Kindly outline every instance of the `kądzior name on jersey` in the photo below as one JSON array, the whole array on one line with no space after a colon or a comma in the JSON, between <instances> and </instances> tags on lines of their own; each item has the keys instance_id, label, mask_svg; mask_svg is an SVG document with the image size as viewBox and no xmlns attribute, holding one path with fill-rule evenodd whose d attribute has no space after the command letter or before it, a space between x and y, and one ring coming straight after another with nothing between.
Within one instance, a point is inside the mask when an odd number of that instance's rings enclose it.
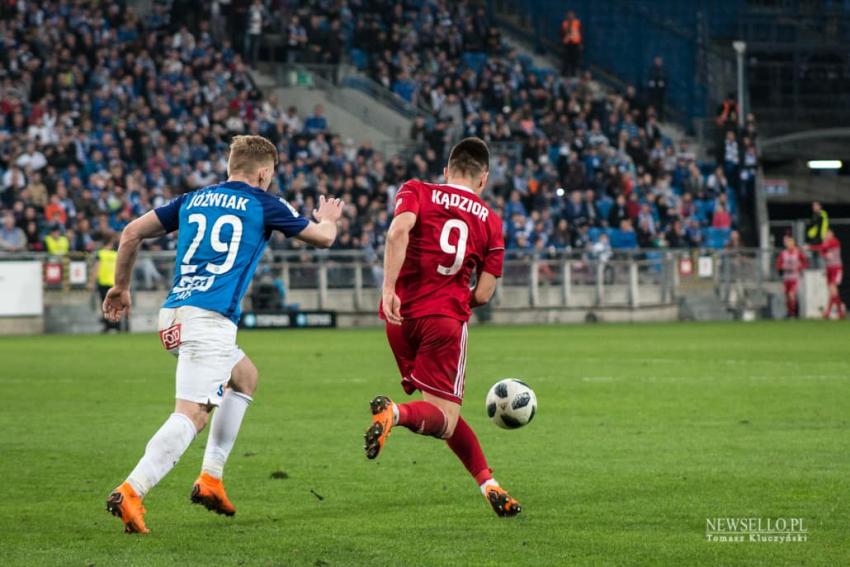
<instances>
[{"instance_id":1,"label":"k\u0105dzior name on jersey","mask_svg":"<svg viewBox=\"0 0 850 567\"><path fill-rule=\"evenodd\" d=\"M499 278L502 274L504 247L501 219L469 188L457 185L427 183L417 180L410 180L403 184L396 195L395 216L408 211L415 214L417 219L410 236L405 259L396 283L396 292L401 302L401 315L405 318L415 318L433 315L441 315L465 321L470 317L471 283L472 273L480 274L483 270Z\"/></svg>"},{"instance_id":2,"label":"k\u0105dzior name on jersey","mask_svg":"<svg viewBox=\"0 0 850 567\"><path fill-rule=\"evenodd\" d=\"M193 306L220 313L238 324L241 312L240 305L273 230L279 230L287 237L297 236L309 223L284 201L244 182L228 181L182 195L154 211L167 233L179 229L175 271L172 287L163 307Z\"/></svg>"}]
</instances>

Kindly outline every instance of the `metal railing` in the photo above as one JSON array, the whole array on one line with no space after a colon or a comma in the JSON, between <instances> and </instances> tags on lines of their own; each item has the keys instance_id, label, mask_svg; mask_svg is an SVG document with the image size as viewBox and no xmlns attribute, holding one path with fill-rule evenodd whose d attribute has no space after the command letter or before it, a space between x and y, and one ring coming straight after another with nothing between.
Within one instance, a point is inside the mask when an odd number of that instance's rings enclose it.
<instances>
[{"instance_id":1,"label":"metal railing","mask_svg":"<svg viewBox=\"0 0 850 567\"><path fill-rule=\"evenodd\" d=\"M569 252L537 253L528 251L507 251L503 276L497 289L496 304L502 307L548 308L553 307L597 307L618 306L634 308L647 305L671 305L690 293L713 293L732 308L751 302L754 295L762 297L769 292L766 285L779 280L773 268L775 250L745 249L729 250L638 249L614 252L610 255L598 255L588 252ZM315 294L318 308L335 308L341 296L353 310L371 310L383 277L382 265L377 254L359 250L337 251L306 250L267 250L260 263L254 279L254 286L265 284L280 289L281 296ZM54 279L45 283L45 289L64 292L89 289L93 280L94 256L79 253L58 257L40 253L0 254L0 260L37 260L44 263L46 276L53 269ZM141 252L133 275L134 289L141 291L166 290L170 288L174 267L174 252ZM72 263L83 263L88 277L74 280L74 273L80 274L80 266L73 267ZM61 270L61 278L55 279L56 269Z\"/></svg>"}]
</instances>

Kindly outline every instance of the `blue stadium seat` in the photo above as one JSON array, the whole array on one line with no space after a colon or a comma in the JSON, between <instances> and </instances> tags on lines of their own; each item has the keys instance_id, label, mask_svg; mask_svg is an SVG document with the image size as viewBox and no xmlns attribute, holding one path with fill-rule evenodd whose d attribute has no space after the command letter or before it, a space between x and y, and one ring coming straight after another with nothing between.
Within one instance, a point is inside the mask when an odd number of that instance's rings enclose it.
<instances>
[{"instance_id":1,"label":"blue stadium seat","mask_svg":"<svg viewBox=\"0 0 850 567\"><path fill-rule=\"evenodd\" d=\"M711 220L708 215L707 209L708 205L706 201L700 200L694 200L694 215L701 223L705 223Z\"/></svg>"},{"instance_id":2,"label":"blue stadium seat","mask_svg":"<svg viewBox=\"0 0 850 567\"><path fill-rule=\"evenodd\" d=\"M614 235L611 239L611 246L615 249L633 249L638 247L637 236L635 232L625 232L618 229L614 231Z\"/></svg>"},{"instance_id":3,"label":"blue stadium seat","mask_svg":"<svg viewBox=\"0 0 850 567\"><path fill-rule=\"evenodd\" d=\"M462 54L461 58L462 64L477 73L479 73L486 63L487 59L486 53L480 52L466 52Z\"/></svg>"},{"instance_id":4,"label":"blue stadium seat","mask_svg":"<svg viewBox=\"0 0 850 567\"><path fill-rule=\"evenodd\" d=\"M595 204L598 214L602 219L607 219L614 202L610 197L606 197L596 201Z\"/></svg>"},{"instance_id":5,"label":"blue stadium seat","mask_svg":"<svg viewBox=\"0 0 850 567\"><path fill-rule=\"evenodd\" d=\"M595 227L591 227L588 231L588 237L592 243L598 241L599 237L602 232L602 229Z\"/></svg>"},{"instance_id":6,"label":"blue stadium seat","mask_svg":"<svg viewBox=\"0 0 850 567\"><path fill-rule=\"evenodd\" d=\"M723 249L730 238L731 230L718 228L709 227L704 229L703 234L703 240L705 247L713 249Z\"/></svg>"},{"instance_id":7,"label":"blue stadium seat","mask_svg":"<svg viewBox=\"0 0 850 567\"><path fill-rule=\"evenodd\" d=\"M352 62L358 70L366 70L368 67L368 55L363 51L357 48L353 48L350 53Z\"/></svg>"}]
</instances>

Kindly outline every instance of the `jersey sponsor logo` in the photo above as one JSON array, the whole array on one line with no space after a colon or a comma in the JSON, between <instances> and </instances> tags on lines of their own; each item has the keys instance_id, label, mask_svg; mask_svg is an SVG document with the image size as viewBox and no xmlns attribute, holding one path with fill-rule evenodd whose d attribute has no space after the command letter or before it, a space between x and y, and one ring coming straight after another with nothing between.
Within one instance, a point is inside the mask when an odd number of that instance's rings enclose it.
<instances>
[{"instance_id":1,"label":"jersey sponsor logo","mask_svg":"<svg viewBox=\"0 0 850 567\"><path fill-rule=\"evenodd\" d=\"M470 213L479 218L483 223L487 219L489 212L486 206L477 201L455 193L449 193L436 189L432 189L432 202L447 209L456 208L464 212Z\"/></svg>"},{"instance_id":2,"label":"jersey sponsor logo","mask_svg":"<svg viewBox=\"0 0 850 567\"><path fill-rule=\"evenodd\" d=\"M188 209L199 207L219 207L242 211L247 211L247 206L249 199L245 197L238 197L234 195L228 195L220 193L210 192L206 192L195 195L193 195L186 207Z\"/></svg>"},{"instance_id":3,"label":"jersey sponsor logo","mask_svg":"<svg viewBox=\"0 0 850 567\"><path fill-rule=\"evenodd\" d=\"M159 332L162 345L166 350L170 351L180 346L181 342L181 324L178 323Z\"/></svg>"},{"instance_id":4,"label":"jersey sponsor logo","mask_svg":"<svg viewBox=\"0 0 850 567\"><path fill-rule=\"evenodd\" d=\"M205 292L211 288L215 280L215 276L185 276L184 274L170 292L175 295L177 300L182 300L191 296L193 292Z\"/></svg>"}]
</instances>

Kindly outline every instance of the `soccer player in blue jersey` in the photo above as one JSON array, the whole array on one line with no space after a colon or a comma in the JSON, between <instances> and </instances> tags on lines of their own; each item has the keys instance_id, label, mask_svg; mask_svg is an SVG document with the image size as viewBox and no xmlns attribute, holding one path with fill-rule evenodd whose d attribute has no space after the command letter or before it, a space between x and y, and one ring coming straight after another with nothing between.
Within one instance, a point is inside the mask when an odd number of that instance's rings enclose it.
<instances>
[{"instance_id":1,"label":"soccer player in blue jersey","mask_svg":"<svg viewBox=\"0 0 850 567\"><path fill-rule=\"evenodd\" d=\"M320 198L318 208L313 213L316 223L301 217L288 203L267 193L277 164L277 148L261 136L236 136L229 150L228 181L182 195L132 222L123 230L118 251L114 286L107 293L103 305L104 315L113 322L128 314L131 305L130 284L133 265L142 239L154 238L179 229L174 283L159 315L160 338L165 349L177 356L175 410L146 445L145 453L128 477L107 499L107 510L122 520L127 533L147 533L142 499L172 468L205 425L214 406L218 408L214 413L200 475L192 488L191 501L228 517L236 513L222 485L223 468L231 451L258 380L257 368L235 343L240 312L240 304L273 230L325 249L334 242L343 206L339 199Z\"/></svg>"}]
</instances>

